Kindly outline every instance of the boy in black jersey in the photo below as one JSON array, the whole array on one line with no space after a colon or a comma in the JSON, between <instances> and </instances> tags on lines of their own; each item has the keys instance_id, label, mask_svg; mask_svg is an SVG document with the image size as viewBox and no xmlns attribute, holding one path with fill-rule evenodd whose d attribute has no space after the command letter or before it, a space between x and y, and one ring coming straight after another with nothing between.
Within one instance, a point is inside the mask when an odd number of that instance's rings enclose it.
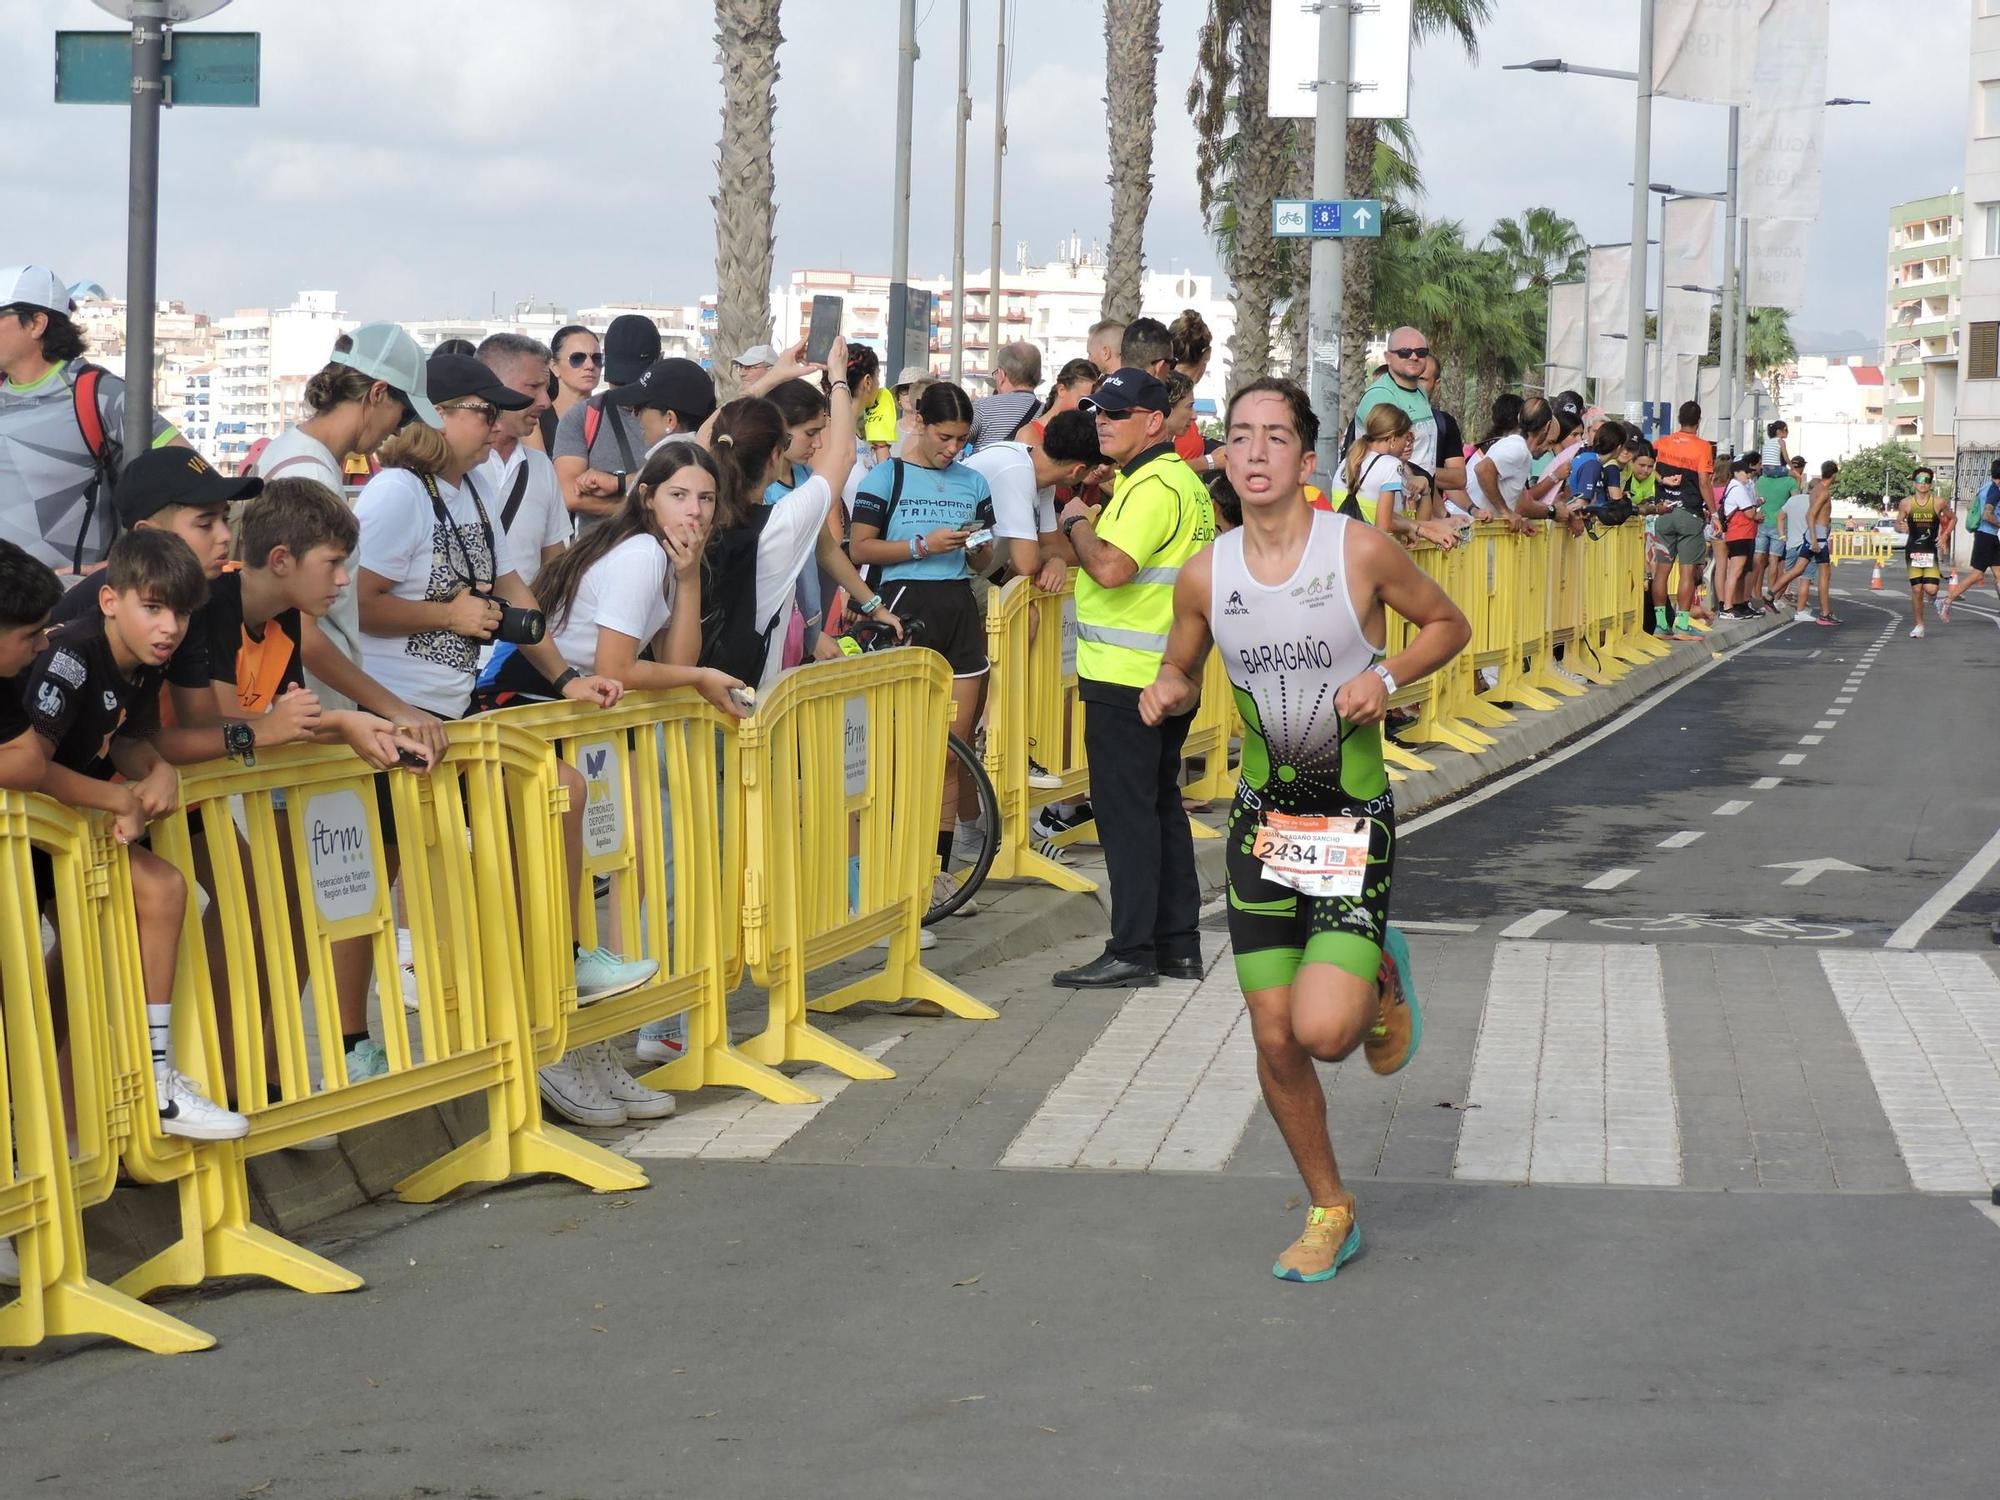
<instances>
[{"instance_id":1,"label":"boy in black jersey","mask_svg":"<svg viewBox=\"0 0 2000 1500\"><path fill-rule=\"evenodd\" d=\"M22 703L20 676L46 648L48 615L61 596L61 583L51 569L14 544L0 540L0 787L29 791L39 787L44 759Z\"/></svg>"},{"instance_id":2,"label":"boy in black jersey","mask_svg":"<svg viewBox=\"0 0 2000 1500\"><path fill-rule=\"evenodd\" d=\"M238 1139L248 1132L248 1120L209 1101L171 1064L169 1036L172 988L187 897L186 883L176 869L140 844L149 821L173 811L178 802L178 776L158 751L160 693L166 669L207 589L200 563L179 537L162 531L133 530L113 544L105 571L80 586L94 589L100 613L95 619L77 619L57 630L20 683L22 705L45 763L38 789L68 806L112 814L114 835L128 846L138 932L142 986L151 1038L159 1118L166 1133L202 1140Z\"/></svg>"}]
</instances>

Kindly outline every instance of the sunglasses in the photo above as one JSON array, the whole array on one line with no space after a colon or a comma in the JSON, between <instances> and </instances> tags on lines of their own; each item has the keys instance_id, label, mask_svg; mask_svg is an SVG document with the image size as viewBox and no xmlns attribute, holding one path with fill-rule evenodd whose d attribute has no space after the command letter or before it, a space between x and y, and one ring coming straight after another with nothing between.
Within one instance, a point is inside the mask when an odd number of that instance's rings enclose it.
<instances>
[{"instance_id":1,"label":"sunglasses","mask_svg":"<svg viewBox=\"0 0 2000 1500\"><path fill-rule=\"evenodd\" d=\"M473 414L489 425L496 421L500 410L490 403L479 401L468 401L461 403L444 405L440 410L447 413L460 412Z\"/></svg>"},{"instance_id":2,"label":"sunglasses","mask_svg":"<svg viewBox=\"0 0 2000 1500\"><path fill-rule=\"evenodd\" d=\"M1100 407L1095 407L1092 414L1099 419L1117 421L1126 420L1145 415L1147 409L1135 407L1115 412L1106 410Z\"/></svg>"},{"instance_id":3,"label":"sunglasses","mask_svg":"<svg viewBox=\"0 0 2000 1500\"><path fill-rule=\"evenodd\" d=\"M580 369L588 365L602 366L604 362L604 356L602 352L589 352L573 352L566 356L570 368Z\"/></svg>"},{"instance_id":4,"label":"sunglasses","mask_svg":"<svg viewBox=\"0 0 2000 1500\"><path fill-rule=\"evenodd\" d=\"M1391 355L1401 358L1427 358L1431 352L1429 346L1417 346L1404 348L1392 349L1388 351Z\"/></svg>"}]
</instances>

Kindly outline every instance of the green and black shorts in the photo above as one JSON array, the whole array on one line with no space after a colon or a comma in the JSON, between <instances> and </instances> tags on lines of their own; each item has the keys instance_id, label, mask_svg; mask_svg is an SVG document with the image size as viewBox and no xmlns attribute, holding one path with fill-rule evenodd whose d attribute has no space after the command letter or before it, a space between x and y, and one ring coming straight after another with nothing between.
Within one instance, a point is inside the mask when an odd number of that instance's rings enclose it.
<instances>
[{"instance_id":1,"label":"green and black shorts","mask_svg":"<svg viewBox=\"0 0 2000 1500\"><path fill-rule=\"evenodd\" d=\"M1359 898L1310 897L1269 880L1253 849L1260 817L1254 794L1240 786L1228 820L1226 854L1228 926L1239 984L1247 992L1291 985L1302 964L1329 963L1372 983L1378 973L1386 930L1393 861L1394 827L1393 798L1388 792L1367 802L1286 810L1335 817L1366 818L1371 826L1368 875Z\"/></svg>"}]
</instances>

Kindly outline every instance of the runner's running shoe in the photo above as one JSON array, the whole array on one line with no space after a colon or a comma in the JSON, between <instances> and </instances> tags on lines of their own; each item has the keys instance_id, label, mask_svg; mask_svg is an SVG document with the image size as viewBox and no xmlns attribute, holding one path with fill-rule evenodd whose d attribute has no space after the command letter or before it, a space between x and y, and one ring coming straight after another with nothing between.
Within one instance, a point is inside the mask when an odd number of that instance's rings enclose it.
<instances>
[{"instance_id":1,"label":"runner's running shoe","mask_svg":"<svg viewBox=\"0 0 2000 1500\"><path fill-rule=\"evenodd\" d=\"M1422 1020L1413 980L1413 966L1406 938L1393 924L1386 929L1378 987L1378 1018L1364 1039L1364 1050L1371 1069L1378 1074L1389 1075L1401 1070L1414 1057L1422 1037Z\"/></svg>"},{"instance_id":2,"label":"runner's running shoe","mask_svg":"<svg viewBox=\"0 0 2000 1500\"><path fill-rule=\"evenodd\" d=\"M1360 1237L1351 1202L1330 1207L1316 1206L1310 1209L1304 1233L1278 1257L1271 1273L1279 1279L1307 1283L1329 1280L1359 1249Z\"/></svg>"}]
</instances>

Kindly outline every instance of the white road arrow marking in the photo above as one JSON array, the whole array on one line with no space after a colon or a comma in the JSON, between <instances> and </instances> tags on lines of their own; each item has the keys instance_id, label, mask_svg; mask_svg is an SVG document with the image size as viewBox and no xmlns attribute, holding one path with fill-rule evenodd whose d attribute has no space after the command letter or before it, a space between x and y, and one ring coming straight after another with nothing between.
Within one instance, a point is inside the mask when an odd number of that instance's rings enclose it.
<instances>
[{"instance_id":1,"label":"white road arrow marking","mask_svg":"<svg viewBox=\"0 0 2000 1500\"><path fill-rule=\"evenodd\" d=\"M1821 858L1816 859L1764 865L1768 868L1795 871L1782 882L1786 886L1803 886L1809 884L1820 875L1830 873L1867 873L1866 869L1835 858Z\"/></svg>"}]
</instances>

